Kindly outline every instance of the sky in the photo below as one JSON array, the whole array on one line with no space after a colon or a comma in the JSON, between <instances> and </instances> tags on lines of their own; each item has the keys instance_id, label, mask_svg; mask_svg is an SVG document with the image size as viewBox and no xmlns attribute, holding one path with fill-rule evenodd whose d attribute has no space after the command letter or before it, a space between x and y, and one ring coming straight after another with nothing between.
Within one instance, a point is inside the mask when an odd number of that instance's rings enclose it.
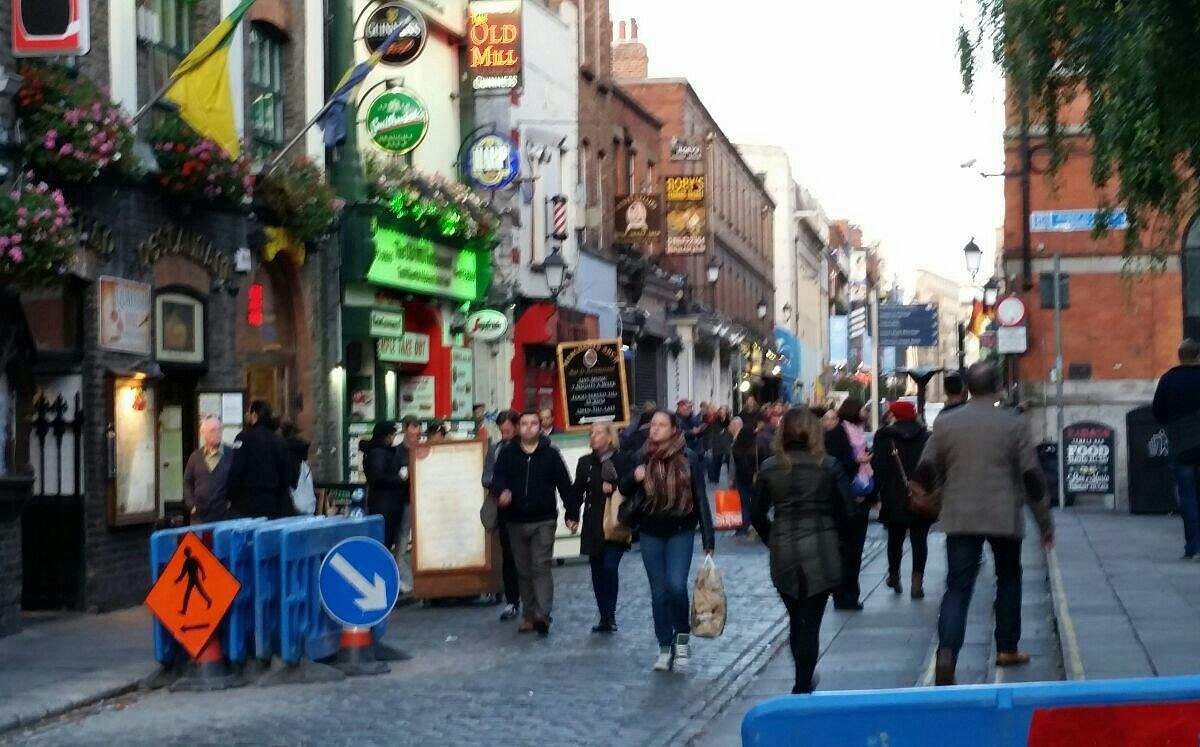
<instances>
[{"instance_id":1,"label":"sky","mask_svg":"<svg viewBox=\"0 0 1200 747\"><path fill-rule=\"evenodd\" d=\"M984 268L989 267L1003 217L1002 178L981 178L980 170L995 173L1003 170L1003 85L994 69L983 73L973 96L962 93L955 38L963 13L972 18L976 0L742 0L733 3L703 0L610 0L611 20L637 18L640 40L648 46L651 77L687 77L730 140L738 143L777 144L787 149L795 178L819 200L830 218L846 218L861 226L868 241L879 241L890 269L907 287L919 267L968 284L961 248L973 237L984 252ZM960 166L973 158L977 164L968 170Z\"/></svg>"}]
</instances>

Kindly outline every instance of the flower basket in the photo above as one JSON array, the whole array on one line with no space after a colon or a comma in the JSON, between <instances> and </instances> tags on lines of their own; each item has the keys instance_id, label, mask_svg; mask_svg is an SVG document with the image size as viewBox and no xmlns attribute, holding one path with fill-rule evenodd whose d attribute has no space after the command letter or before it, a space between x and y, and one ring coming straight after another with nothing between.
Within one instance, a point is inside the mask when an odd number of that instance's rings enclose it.
<instances>
[{"instance_id":1,"label":"flower basket","mask_svg":"<svg viewBox=\"0 0 1200 747\"><path fill-rule=\"evenodd\" d=\"M254 209L264 223L286 229L293 239L310 246L333 230L344 201L338 198L326 181L322 170L308 158L299 158L259 178L254 187Z\"/></svg>"},{"instance_id":2,"label":"flower basket","mask_svg":"<svg viewBox=\"0 0 1200 747\"><path fill-rule=\"evenodd\" d=\"M388 211L389 217L400 229L455 248L490 248L496 243L497 215L467 187L434 174L426 174L393 162L367 161L368 197Z\"/></svg>"},{"instance_id":3,"label":"flower basket","mask_svg":"<svg viewBox=\"0 0 1200 747\"><path fill-rule=\"evenodd\" d=\"M24 155L27 163L39 176L61 183L86 184L101 178L128 178L134 174L137 167L133 152L135 137L131 123L119 107L111 101L102 89L89 79L60 66L28 63L21 67L22 82L17 95L17 114L25 135Z\"/></svg>"},{"instance_id":4,"label":"flower basket","mask_svg":"<svg viewBox=\"0 0 1200 747\"><path fill-rule=\"evenodd\" d=\"M200 136L179 117L172 115L164 118L152 133L150 140L159 168L158 182L168 195L194 203L220 208L238 208L252 191L253 183L247 158L231 159L215 142Z\"/></svg>"},{"instance_id":5,"label":"flower basket","mask_svg":"<svg viewBox=\"0 0 1200 747\"><path fill-rule=\"evenodd\" d=\"M37 285L54 281L62 275L72 253L79 245L79 237L73 225L71 212L59 190L52 189L45 182L37 181L31 172L22 183L6 193L0 193L0 285L11 284Z\"/></svg>"}]
</instances>

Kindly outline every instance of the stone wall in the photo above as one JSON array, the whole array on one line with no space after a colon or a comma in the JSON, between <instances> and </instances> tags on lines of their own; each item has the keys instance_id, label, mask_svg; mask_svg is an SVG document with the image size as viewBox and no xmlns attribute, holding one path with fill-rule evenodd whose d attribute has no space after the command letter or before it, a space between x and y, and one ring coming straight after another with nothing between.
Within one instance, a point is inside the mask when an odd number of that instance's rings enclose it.
<instances>
[{"instance_id":1,"label":"stone wall","mask_svg":"<svg viewBox=\"0 0 1200 747\"><path fill-rule=\"evenodd\" d=\"M21 510L29 494L30 478L0 477L0 637L15 632L20 626L20 609L22 589L22 559Z\"/></svg>"}]
</instances>

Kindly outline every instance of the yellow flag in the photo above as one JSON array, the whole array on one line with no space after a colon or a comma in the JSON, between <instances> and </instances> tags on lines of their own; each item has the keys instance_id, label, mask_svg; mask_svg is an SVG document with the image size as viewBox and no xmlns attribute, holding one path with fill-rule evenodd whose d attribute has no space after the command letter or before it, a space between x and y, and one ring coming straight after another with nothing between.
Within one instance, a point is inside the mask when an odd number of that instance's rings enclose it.
<instances>
[{"instance_id":1,"label":"yellow flag","mask_svg":"<svg viewBox=\"0 0 1200 747\"><path fill-rule=\"evenodd\" d=\"M228 68L228 55L231 41L238 24L255 0L243 0L239 6L216 26L180 63L172 74L173 84L163 97L177 104L180 115L189 126L202 136L212 140L234 159L240 156L240 145L235 127L233 101Z\"/></svg>"}]
</instances>

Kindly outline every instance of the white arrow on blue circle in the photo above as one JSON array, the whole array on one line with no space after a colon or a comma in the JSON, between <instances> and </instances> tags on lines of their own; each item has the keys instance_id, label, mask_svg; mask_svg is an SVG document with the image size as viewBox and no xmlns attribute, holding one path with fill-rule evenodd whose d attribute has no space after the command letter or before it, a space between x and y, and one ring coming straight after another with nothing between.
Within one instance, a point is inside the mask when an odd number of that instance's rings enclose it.
<instances>
[{"instance_id":1,"label":"white arrow on blue circle","mask_svg":"<svg viewBox=\"0 0 1200 747\"><path fill-rule=\"evenodd\" d=\"M383 579L378 573L374 574L373 583L369 582L352 564L339 553L330 558L330 566L340 574L361 596L354 602L362 611L366 612L386 609L388 605L386 585Z\"/></svg>"}]
</instances>

